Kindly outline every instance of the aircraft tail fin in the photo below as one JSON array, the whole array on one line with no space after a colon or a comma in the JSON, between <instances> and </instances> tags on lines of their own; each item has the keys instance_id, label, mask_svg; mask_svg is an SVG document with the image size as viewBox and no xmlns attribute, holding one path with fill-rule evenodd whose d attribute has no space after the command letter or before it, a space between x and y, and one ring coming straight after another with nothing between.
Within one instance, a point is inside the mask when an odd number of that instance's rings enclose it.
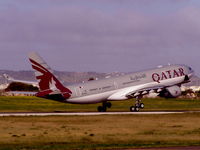
<instances>
[{"instance_id":1,"label":"aircraft tail fin","mask_svg":"<svg viewBox=\"0 0 200 150\"><path fill-rule=\"evenodd\" d=\"M15 79L11 77L7 74L3 74L3 76L5 79L10 81L11 79L11 81Z\"/></svg>"},{"instance_id":2,"label":"aircraft tail fin","mask_svg":"<svg viewBox=\"0 0 200 150\"><path fill-rule=\"evenodd\" d=\"M39 88L40 90L37 94L36 96L51 99L55 99L59 98L63 100L64 99L66 99L70 97L72 92L67 88L63 86L61 82L53 75L53 71L47 64L36 52L33 52L29 54L29 59L33 68L35 72L35 76L38 81Z\"/></svg>"}]
</instances>

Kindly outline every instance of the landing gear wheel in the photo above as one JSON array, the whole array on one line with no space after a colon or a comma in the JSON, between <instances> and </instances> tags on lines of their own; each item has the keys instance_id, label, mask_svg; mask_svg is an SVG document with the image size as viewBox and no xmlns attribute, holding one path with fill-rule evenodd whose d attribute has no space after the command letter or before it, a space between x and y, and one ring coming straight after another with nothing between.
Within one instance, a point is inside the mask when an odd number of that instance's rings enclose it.
<instances>
[{"instance_id":1,"label":"landing gear wheel","mask_svg":"<svg viewBox=\"0 0 200 150\"><path fill-rule=\"evenodd\" d=\"M111 108L112 104L110 102L106 102L106 106L107 108Z\"/></svg>"},{"instance_id":2,"label":"landing gear wheel","mask_svg":"<svg viewBox=\"0 0 200 150\"><path fill-rule=\"evenodd\" d=\"M140 103L140 108L143 109L144 107L144 103Z\"/></svg>"},{"instance_id":3,"label":"landing gear wheel","mask_svg":"<svg viewBox=\"0 0 200 150\"><path fill-rule=\"evenodd\" d=\"M132 111L137 112L141 109L139 108L143 109L144 107L144 102L143 104L141 100L142 96L138 96L136 97L135 106L132 106L130 107L130 111L134 112Z\"/></svg>"},{"instance_id":4,"label":"landing gear wheel","mask_svg":"<svg viewBox=\"0 0 200 150\"><path fill-rule=\"evenodd\" d=\"M134 107L132 105L130 108L131 113L132 112L134 112Z\"/></svg>"},{"instance_id":5,"label":"landing gear wheel","mask_svg":"<svg viewBox=\"0 0 200 150\"><path fill-rule=\"evenodd\" d=\"M106 112L107 108L111 108L112 104L109 102L104 101L102 104L102 106L98 106L97 110L99 111L97 112Z\"/></svg>"},{"instance_id":6,"label":"landing gear wheel","mask_svg":"<svg viewBox=\"0 0 200 150\"><path fill-rule=\"evenodd\" d=\"M106 112L106 107L100 106L98 106L97 110L98 108L98 112Z\"/></svg>"},{"instance_id":7,"label":"landing gear wheel","mask_svg":"<svg viewBox=\"0 0 200 150\"><path fill-rule=\"evenodd\" d=\"M139 111L139 107L134 107L134 111L137 112Z\"/></svg>"},{"instance_id":8,"label":"landing gear wheel","mask_svg":"<svg viewBox=\"0 0 200 150\"><path fill-rule=\"evenodd\" d=\"M131 106L130 109L131 112L138 112L139 111L139 107L133 106Z\"/></svg>"},{"instance_id":9,"label":"landing gear wheel","mask_svg":"<svg viewBox=\"0 0 200 150\"><path fill-rule=\"evenodd\" d=\"M135 108L134 110L134 106L131 106L130 109L131 112L134 112Z\"/></svg>"}]
</instances>

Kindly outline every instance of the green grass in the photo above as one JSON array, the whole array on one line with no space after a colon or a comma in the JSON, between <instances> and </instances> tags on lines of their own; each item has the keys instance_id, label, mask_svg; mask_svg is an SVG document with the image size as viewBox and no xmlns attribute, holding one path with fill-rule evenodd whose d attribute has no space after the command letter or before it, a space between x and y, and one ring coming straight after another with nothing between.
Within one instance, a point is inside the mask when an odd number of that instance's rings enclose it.
<instances>
[{"instance_id":1,"label":"green grass","mask_svg":"<svg viewBox=\"0 0 200 150\"><path fill-rule=\"evenodd\" d=\"M34 97L24 97L21 96L17 97L0 97L0 112L39 112L37 111L45 112L64 111L71 112L92 111L97 111L97 107L102 104L81 104L83 105L78 104L74 104L62 103L50 100ZM141 111L146 111L173 110L200 110L200 99L190 100L192 99L168 99L157 98L153 99L142 99L145 104L145 109ZM135 100L128 100L124 101L113 101L112 104L112 108L108 109L108 111L129 111L130 106L134 105Z\"/></svg>"},{"instance_id":2,"label":"green grass","mask_svg":"<svg viewBox=\"0 0 200 150\"><path fill-rule=\"evenodd\" d=\"M149 147L172 146L183 146L200 145L200 113L188 113L184 114L153 115L113 115L91 116L59 116L37 117L4 117L0 118L0 131L1 135L0 142L0 149L6 149L8 150L17 149L30 150L28 149L47 150L82 149L99 149L126 148Z\"/></svg>"},{"instance_id":3,"label":"green grass","mask_svg":"<svg viewBox=\"0 0 200 150\"><path fill-rule=\"evenodd\" d=\"M0 117L0 150L31 150L54 150L77 149L102 149L146 147L173 146L183 146L200 145L200 113L185 113L183 114L153 115L112 115L90 116L59 116L37 117ZM0 112L52 112L56 111L81 112L96 111L96 107L102 104L81 105L64 103L33 97L0 97ZM157 98L155 99L143 99L146 108L141 111L156 111L163 110L167 111L174 110L200 110L200 99L193 100L189 99L167 99ZM112 102L113 106L107 111L129 111L129 107L134 103L133 99L128 101Z\"/></svg>"}]
</instances>

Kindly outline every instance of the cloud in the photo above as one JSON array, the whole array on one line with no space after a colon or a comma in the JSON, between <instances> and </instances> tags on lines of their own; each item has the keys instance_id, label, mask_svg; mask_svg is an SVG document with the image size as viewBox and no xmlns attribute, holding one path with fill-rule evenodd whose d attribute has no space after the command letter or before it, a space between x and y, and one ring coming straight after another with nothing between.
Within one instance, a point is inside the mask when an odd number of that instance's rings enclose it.
<instances>
[{"instance_id":1,"label":"cloud","mask_svg":"<svg viewBox=\"0 0 200 150\"><path fill-rule=\"evenodd\" d=\"M71 2L60 1L57 3L52 1L53 5L46 1L40 2L44 5L39 5L40 1L31 2L32 5L30 7L30 1L22 1L25 5L11 5L0 10L0 45L1 51L6 50L5 55L9 57L11 53L15 54L20 52L23 56L23 58L19 56L18 60L12 56L12 59L18 61L24 59L26 53L30 50L37 50L51 62L57 68L61 70L66 70L66 65L60 64L68 64L69 70L82 71L113 71L117 70L122 71L126 71L137 70L141 68L145 68L171 61L174 63L184 62L192 64L196 55L191 53L199 53L198 49L200 45L199 40L200 23L199 19L200 13L199 8L194 6L183 7L174 12L156 14L143 11L139 11L131 8L127 9L129 3L137 3L129 0L123 7L115 7L110 3L122 3L122 1L94 1L101 5L97 6L93 3L92 5L86 4L79 3L81 1ZM113 6L112 10L104 9L105 5ZM148 1L143 0L136 4L142 5ZM102 62L107 62L107 65L102 65ZM18 66L26 68L27 66L20 65ZM0 57L0 59L6 61L5 58ZM186 60L188 56L192 57L188 60ZM181 3L179 0L174 3ZM175 1L168 1L169 4ZM119 65L119 59L121 64ZM161 4L157 1L160 6ZM155 1L150 2L155 3ZM43 4L48 3L48 5Z\"/></svg>"}]
</instances>

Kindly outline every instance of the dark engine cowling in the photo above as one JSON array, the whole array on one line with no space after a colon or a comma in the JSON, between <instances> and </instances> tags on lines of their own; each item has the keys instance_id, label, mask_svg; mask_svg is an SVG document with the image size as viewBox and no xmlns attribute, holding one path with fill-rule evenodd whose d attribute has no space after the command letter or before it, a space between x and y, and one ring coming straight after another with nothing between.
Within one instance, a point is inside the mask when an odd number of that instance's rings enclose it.
<instances>
[{"instance_id":1,"label":"dark engine cowling","mask_svg":"<svg viewBox=\"0 0 200 150\"><path fill-rule=\"evenodd\" d=\"M175 98L181 95L182 91L181 93L181 90L179 86L170 86L172 87L168 87L159 94L160 97L171 98Z\"/></svg>"}]
</instances>

